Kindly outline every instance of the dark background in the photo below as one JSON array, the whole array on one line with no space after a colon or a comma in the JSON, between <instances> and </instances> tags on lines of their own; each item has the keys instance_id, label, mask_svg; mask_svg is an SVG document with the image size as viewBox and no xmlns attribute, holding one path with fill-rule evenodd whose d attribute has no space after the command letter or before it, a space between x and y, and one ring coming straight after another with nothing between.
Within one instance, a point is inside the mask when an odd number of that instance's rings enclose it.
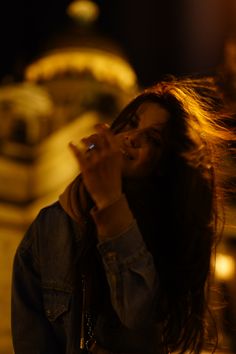
<instances>
[{"instance_id":1,"label":"dark background","mask_svg":"<svg viewBox=\"0 0 236 354\"><path fill-rule=\"evenodd\" d=\"M97 26L107 36L115 40L124 50L135 70L142 85L147 85L151 84L166 74L208 73L214 71L222 60L222 56L225 39L232 30L232 7L231 0L113 0L96 0L101 12ZM24 67L39 54L44 42L52 35L62 30L68 23L68 18L66 14L66 8L70 0L6 0L0 4L0 42L1 46L0 63L0 79L3 83L8 80L21 80Z\"/></svg>"}]
</instances>

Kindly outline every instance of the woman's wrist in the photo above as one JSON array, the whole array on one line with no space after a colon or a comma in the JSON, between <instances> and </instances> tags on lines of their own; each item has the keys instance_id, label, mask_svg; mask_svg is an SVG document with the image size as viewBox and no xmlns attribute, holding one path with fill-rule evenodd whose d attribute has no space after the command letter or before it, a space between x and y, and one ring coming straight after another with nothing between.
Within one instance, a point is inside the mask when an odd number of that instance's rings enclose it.
<instances>
[{"instance_id":1,"label":"woman's wrist","mask_svg":"<svg viewBox=\"0 0 236 354\"><path fill-rule=\"evenodd\" d=\"M130 209L126 198L124 194L120 194L122 195L117 199L103 208L99 208L95 207L91 210L91 214L94 220L97 227L98 234L98 238L101 240L114 237L126 229L131 225L134 220L133 214Z\"/></svg>"},{"instance_id":2,"label":"woman's wrist","mask_svg":"<svg viewBox=\"0 0 236 354\"><path fill-rule=\"evenodd\" d=\"M99 200L100 201L96 201L95 203L97 210L101 210L106 208L115 203L122 197L122 193L119 193L112 195Z\"/></svg>"}]
</instances>

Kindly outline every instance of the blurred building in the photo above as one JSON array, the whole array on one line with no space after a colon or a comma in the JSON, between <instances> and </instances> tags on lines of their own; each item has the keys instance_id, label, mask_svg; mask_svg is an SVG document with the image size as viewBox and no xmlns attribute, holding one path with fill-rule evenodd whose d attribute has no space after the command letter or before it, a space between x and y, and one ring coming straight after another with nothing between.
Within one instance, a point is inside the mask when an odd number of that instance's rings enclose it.
<instances>
[{"instance_id":1,"label":"blurred building","mask_svg":"<svg viewBox=\"0 0 236 354\"><path fill-rule=\"evenodd\" d=\"M93 2L88 1L78 1L85 4L82 9L70 7L68 11L75 18L63 32L50 39L45 45L44 51L26 68L24 82L0 86L0 239L0 250L2 262L0 269L1 294L0 303L0 311L4 320L0 322L0 352L6 354L12 353L10 325L10 290L12 261L16 248L22 237L25 230L41 208L55 201L66 186L79 172L79 167L68 148L68 143L72 141L78 144L82 137L89 135L94 131L94 125L99 122L110 122L127 102L137 91L137 81L136 76L121 50L117 45L99 34L93 24L98 9L93 7Z\"/></svg>"}]
</instances>

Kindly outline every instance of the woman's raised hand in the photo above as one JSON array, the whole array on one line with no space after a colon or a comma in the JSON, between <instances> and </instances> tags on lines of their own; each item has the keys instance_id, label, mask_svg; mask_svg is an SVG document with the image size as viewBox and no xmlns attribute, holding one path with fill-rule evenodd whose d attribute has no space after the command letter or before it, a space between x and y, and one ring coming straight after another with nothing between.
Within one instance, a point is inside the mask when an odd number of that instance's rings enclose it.
<instances>
[{"instance_id":1,"label":"woman's raised hand","mask_svg":"<svg viewBox=\"0 0 236 354\"><path fill-rule=\"evenodd\" d=\"M80 149L71 142L69 145L79 163L84 183L87 189L95 203L98 209L104 208L119 199L122 193L121 173L122 165L122 154L118 143L107 125L103 124L100 124L95 127L97 132L90 136L82 139L81 141L85 146L85 150Z\"/></svg>"}]
</instances>

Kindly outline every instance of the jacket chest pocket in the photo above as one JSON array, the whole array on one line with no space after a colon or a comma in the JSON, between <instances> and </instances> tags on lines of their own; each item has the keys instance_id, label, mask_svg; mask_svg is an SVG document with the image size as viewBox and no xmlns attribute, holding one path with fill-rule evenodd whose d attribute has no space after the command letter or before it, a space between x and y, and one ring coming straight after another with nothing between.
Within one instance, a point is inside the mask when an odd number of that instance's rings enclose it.
<instances>
[{"instance_id":1,"label":"jacket chest pocket","mask_svg":"<svg viewBox=\"0 0 236 354\"><path fill-rule=\"evenodd\" d=\"M64 320L68 315L70 309L71 297L71 293L57 290L53 289L43 289L43 300L45 313L49 321L52 322L58 321L60 322Z\"/></svg>"}]
</instances>

